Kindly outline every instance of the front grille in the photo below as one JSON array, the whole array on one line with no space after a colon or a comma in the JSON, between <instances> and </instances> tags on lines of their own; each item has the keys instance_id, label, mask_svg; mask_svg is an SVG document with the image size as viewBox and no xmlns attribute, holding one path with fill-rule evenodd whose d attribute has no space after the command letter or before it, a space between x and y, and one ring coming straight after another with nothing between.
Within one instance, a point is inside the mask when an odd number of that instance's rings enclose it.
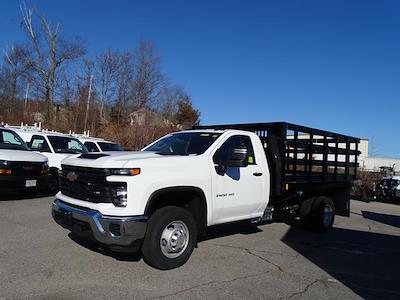
<instances>
[{"instance_id":1,"label":"front grille","mask_svg":"<svg viewBox=\"0 0 400 300\"><path fill-rule=\"evenodd\" d=\"M106 177L110 175L109 169L93 168L81 167L62 165L62 169L59 173L60 191L65 195L77 199L97 203L111 203L116 196L118 190L124 188L126 189L126 183L114 182L107 182Z\"/></svg>"},{"instance_id":2,"label":"front grille","mask_svg":"<svg viewBox=\"0 0 400 300\"><path fill-rule=\"evenodd\" d=\"M42 173L44 163L42 162L27 162L11 161L13 162L9 162L8 169L9 167L12 171L12 175L20 176L21 175L29 177L30 176L40 176Z\"/></svg>"}]
</instances>

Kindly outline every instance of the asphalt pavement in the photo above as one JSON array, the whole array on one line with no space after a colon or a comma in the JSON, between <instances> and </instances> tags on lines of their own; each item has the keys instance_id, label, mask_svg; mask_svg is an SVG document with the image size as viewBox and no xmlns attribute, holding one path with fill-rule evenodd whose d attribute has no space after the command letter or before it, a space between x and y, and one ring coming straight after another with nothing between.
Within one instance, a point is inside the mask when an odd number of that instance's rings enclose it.
<instances>
[{"instance_id":1,"label":"asphalt pavement","mask_svg":"<svg viewBox=\"0 0 400 300\"><path fill-rule=\"evenodd\" d=\"M330 233L320 234L309 232L299 227L279 223L253 227L239 223L213 227L204 241L200 242L189 261L183 267L169 271L159 271L146 265L140 255L114 253L82 240L70 234L51 219L50 206L53 197L8 200L2 196L0 200L0 299L153 299L342 299L400 299L400 205L373 202L367 203L351 201L351 218L337 217L334 228Z\"/></svg>"}]
</instances>

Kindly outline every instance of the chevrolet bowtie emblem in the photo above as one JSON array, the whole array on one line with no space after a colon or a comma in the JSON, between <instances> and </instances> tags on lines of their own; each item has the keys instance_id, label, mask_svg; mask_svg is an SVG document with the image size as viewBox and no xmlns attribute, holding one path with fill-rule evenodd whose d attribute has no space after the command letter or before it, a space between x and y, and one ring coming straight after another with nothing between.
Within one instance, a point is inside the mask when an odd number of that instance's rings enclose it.
<instances>
[{"instance_id":1,"label":"chevrolet bowtie emblem","mask_svg":"<svg viewBox=\"0 0 400 300\"><path fill-rule=\"evenodd\" d=\"M75 172L71 171L67 173L66 178L71 182L73 182L77 180L78 179L78 175Z\"/></svg>"}]
</instances>

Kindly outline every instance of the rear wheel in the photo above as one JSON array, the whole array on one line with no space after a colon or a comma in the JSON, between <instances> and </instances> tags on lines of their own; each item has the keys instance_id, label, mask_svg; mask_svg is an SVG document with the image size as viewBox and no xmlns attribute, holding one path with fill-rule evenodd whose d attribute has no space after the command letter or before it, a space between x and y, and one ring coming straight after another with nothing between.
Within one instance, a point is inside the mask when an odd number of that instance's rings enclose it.
<instances>
[{"instance_id":1,"label":"rear wheel","mask_svg":"<svg viewBox=\"0 0 400 300\"><path fill-rule=\"evenodd\" d=\"M326 232L331 230L333 226L335 215L335 210L333 201L327 197L318 197L313 205L311 218L312 222L313 228L318 231Z\"/></svg>"},{"instance_id":2,"label":"rear wheel","mask_svg":"<svg viewBox=\"0 0 400 300\"><path fill-rule=\"evenodd\" d=\"M192 253L197 241L197 231L196 224L192 215L187 210L180 207L173 206L169 206L157 210L150 218L148 224L147 232L142 245L142 252L145 262L158 269L165 270L176 268L186 263Z\"/></svg>"},{"instance_id":3,"label":"rear wheel","mask_svg":"<svg viewBox=\"0 0 400 300\"><path fill-rule=\"evenodd\" d=\"M333 201L328 197L322 196L315 199L311 206L309 213L303 216L302 222L306 227L316 231L325 232L329 231L332 229L335 217L335 209Z\"/></svg>"}]
</instances>

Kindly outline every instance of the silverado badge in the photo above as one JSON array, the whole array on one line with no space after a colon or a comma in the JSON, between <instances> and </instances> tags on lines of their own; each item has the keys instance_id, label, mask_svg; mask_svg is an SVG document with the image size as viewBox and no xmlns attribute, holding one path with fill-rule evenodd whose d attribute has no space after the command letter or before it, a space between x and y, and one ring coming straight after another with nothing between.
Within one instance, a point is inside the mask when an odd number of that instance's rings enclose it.
<instances>
[{"instance_id":1,"label":"silverado badge","mask_svg":"<svg viewBox=\"0 0 400 300\"><path fill-rule=\"evenodd\" d=\"M75 172L71 171L67 173L66 178L71 182L73 182L77 180L78 179L78 175Z\"/></svg>"}]
</instances>

